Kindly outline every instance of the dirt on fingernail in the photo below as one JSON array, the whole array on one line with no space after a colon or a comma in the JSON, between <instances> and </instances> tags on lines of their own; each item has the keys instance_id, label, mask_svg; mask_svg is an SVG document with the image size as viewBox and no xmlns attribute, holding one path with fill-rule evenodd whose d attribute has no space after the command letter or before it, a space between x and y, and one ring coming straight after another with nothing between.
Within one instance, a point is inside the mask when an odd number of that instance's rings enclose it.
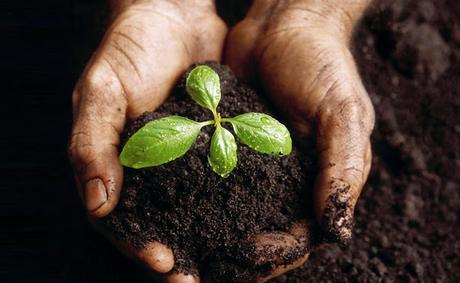
<instances>
[{"instance_id":1,"label":"dirt on fingernail","mask_svg":"<svg viewBox=\"0 0 460 283\"><path fill-rule=\"evenodd\" d=\"M344 246L350 241L352 235L353 223L353 210L350 201L350 185L340 180L337 179L330 182L330 191L333 192L327 199L325 208L323 214L321 226L325 233L323 235L326 242L338 243Z\"/></svg>"}]
</instances>

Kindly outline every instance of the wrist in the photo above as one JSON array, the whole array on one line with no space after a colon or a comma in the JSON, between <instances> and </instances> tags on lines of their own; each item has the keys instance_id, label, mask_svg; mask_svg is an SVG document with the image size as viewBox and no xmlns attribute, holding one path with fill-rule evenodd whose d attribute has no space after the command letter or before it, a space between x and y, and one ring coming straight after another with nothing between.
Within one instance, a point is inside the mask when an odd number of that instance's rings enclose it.
<instances>
[{"instance_id":1,"label":"wrist","mask_svg":"<svg viewBox=\"0 0 460 283\"><path fill-rule=\"evenodd\" d=\"M323 34L328 33L332 35L341 37L347 40L350 38L354 27L361 17L371 0L359 0L341 1L338 3L334 0L298 0L294 1L276 0L254 0L249 13L254 19L263 20L270 22L275 17L285 14L286 16L280 18L287 21L299 22L312 28L317 28L319 34Z\"/></svg>"},{"instance_id":2,"label":"wrist","mask_svg":"<svg viewBox=\"0 0 460 283\"><path fill-rule=\"evenodd\" d=\"M125 10L131 6L136 2L138 2L135 0L108 0L108 2L110 17L112 19L114 19L116 15L120 14L121 12Z\"/></svg>"},{"instance_id":3,"label":"wrist","mask_svg":"<svg viewBox=\"0 0 460 283\"><path fill-rule=\"evenodd\" d=\"M320 15L322 15L324 22L319 24L324 24L335 30L337 32L346 37L347 41L351 37L354 27L360 19L368 6L372 0L358 0L344 1L337 5L337 1L331 0L325 0L321 1L305 1L311 3L311 9L316 9Z\"/></svg>"},{"instance_id":4,"label":"wrist","mask_svg":"<svg viewBox=\"0 0 460 283\"><path fill-rule=\"evenodd\" d=\"M194 10L209 11L215 11L215 7L214 0L151 0L108 0L109 11L110 17L112 20L116 18L116 16L134 6L138 6L146 9L153 8L161 6L172 6L169 8L180 9L185 9L189 11L192 9Z\"/></svg>"}]
</instances>

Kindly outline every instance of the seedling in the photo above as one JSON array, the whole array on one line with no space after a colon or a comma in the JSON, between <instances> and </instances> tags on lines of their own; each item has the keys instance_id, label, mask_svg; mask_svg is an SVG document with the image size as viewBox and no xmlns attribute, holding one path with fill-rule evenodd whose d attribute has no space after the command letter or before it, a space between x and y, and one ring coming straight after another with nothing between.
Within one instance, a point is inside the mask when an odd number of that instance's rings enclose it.
<instances>
[{"instance_id":1,"label":"seedling","mask_svg":"<svg viewBox=\"0 0 460 283\"><path fill-rule=\"evenodd\" d=\"M218 74L208 66L201 65L194 68L189 74L186 80L186 91L196 103L212 112L214 120L198 122L179 116L170 116L149 122L131 136L125 145L120 155L121 165L135 169L160 165L169 162L182 156L190 149L203 127L213 125L215 130L211 140L210 150L208 161L213 171L222 177L227 177L236 166L237 162L237 146L233 134L222 126L221 123L230 123L241 142L256 151L267 154L276 155L286 155L290 153L292 148L292 141L288 129L274 118L266 114L253 112L242 114L232 118L223 118L216 110L221 98L220 81Z\"/></svg>"}]
</instances>

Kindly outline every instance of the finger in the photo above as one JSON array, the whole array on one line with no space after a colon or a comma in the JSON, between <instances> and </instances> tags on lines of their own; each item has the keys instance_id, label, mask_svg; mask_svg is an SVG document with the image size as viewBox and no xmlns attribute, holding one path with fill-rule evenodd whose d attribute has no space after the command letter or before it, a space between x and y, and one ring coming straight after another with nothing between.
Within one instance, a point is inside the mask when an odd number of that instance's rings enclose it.
<instances>
[{"instance_id":1,"label":"finger","mask_svg":"<svg viewBox=\"0 0 460 283\"><path fill-rule=\"evenodd\" d=\"M269 276L261 277L256 281L261 282L266 282L283 274L287 272L295 269L299 267L305 263L309 256L309 252L302 257L290 264L285 266L279 266L274 269Z\"/></svg>"},{"instance_id":2,"label":"finger","mask_svg":"<svg viewBox=\"0 0 460 283\"><path fill-rule=\"evenodd\" d=\"M122 169L118 159L119 136L124 126L127 103L122 93L122 88L115 78L108 69L100 68L89 69L83 78L77 85L73 95L74 105L74 126L72 130L69 152L70 158L74 167L78 186L86 208L89 214L96 217L106 216L115 206L118 200L122 181Z\"/></svg>"},{"instance_id":3,"label":"finger","mask_svg":"<svg viewBox=\"0 0 460 283\"><path fill-rule=\"evenodd\" d=\"M232 70L239 79L243 81L250 82L254 80L256 62L253 53L258 33L260 28L258 22L253 19L245 19L236 25L231 31L228 36L225 52L225 64L229 65Z\"/></svg>"},{"instance_id":4,"label":"finger","mask_svg":"<svg viewBox=\"0 0 460 283\"><path fill-rule=\"evenodd\" d=\"M364 178L366 181L369 175L372 163L372 151L371 142L369 141L366 152L365 157L365 163L364 174Z\"/></svg>"},{"instance_id":5,"label":"finger","mask_svg":"<svg viewBox=\"0 0 460 283\"><path fill-rule=\"evenodd\" d=\"M158 242L152 242L147 244L142 248L135 248L126 243L118 241L111 239L111 241L124 255L141 264L149 269L159 273L167 273L173 268L174 264L174 259L172 251L166 246Z\"/></svg>"},{"instance_id":6,"label":"finger","mask_svg":"<svg viewBox=\"0 0 460 283\"><path fill-rule=\"evenodd\" d=\"M89 222L95 230L101 234L111 242L122 254L145 267L150 271L161 273L167 273L174 267L174 258L172 250L165 245L156 241L147 243L142 248L137 248L127 242L125 242L115 239L111 232L104 228L103 224L99 223L97 218L89 217Z\"/></svg>"},{"instance_id":7,"label":"finger","mask_svg":"<svg viewBox=\"0 0 460 283\"><path fill-rule=\"evenodd\" d=\"M275 277L287 271L297 267L307 259L310 248L313 242L310 231L311 224L303 221L294 224L288 232L268 232L253 236L239 244L239 248L233 256L233 258L227 258L210 261L205 273L204 282L217 282L223 278L230 282L262 282Z\"/></svg>"},{"instance_id":8,"label":"finger","mask_svg":"<svg viewBox=\"0 0 460 283\"><path fill-rule=\"evenodd\" d=\"M267 27L267 20L272 12L274 7L277 6L275 2L271 1L252 1L245 17L245 18L232 28L227 39L225 53L225 64L228 64L239 79L246 82L254 83L256 78L256 71L257 61L254 53L257 47L259 39Z\"/></svg>"},{"instance_id":9,"label":"finger","mask_svg":"<svg viewBox=\"0 0 460 283\"><path fill-rule=\"evenodd\" d=\"M320 172L315 185L315 208L317 217L328 241L346 243L351 237L353 222L353 211L369 172L371 160L370 145L370 136L374 122L374 115L372 106L363 88L356 92L346 90L343 86L337 85L325 98L319 109L318 116L318 137L317 144L320 155ZM342 93L351 93L352 95L342 95Z\"/></svg>"},{"instance_id":10,"label":"finger","mask_svg":"<svg viewBox=\"0 0 460 283\"><path fill-rule=\"evenodd\" d=\"M274 232L257 235L255 239L255 253L256 257L254 263L256 269L260 270L257 281L264 282L276 277L288 271L296 268L304 263L308 257L312 242L312 239L310 233L310 225L305 221L295 223L288 233L278 232Z\"/></svg>"},{"instance_id":11,"label":"finger","mask_svg":"<svg viewBox=\"0 0 460 283\"><path fill-rule=\"evenodd\" d=\"M200 281L199 277L190 274L186 274L174 272L170 272L170 273L164 275L164 281L167 283L199 283Z\"/></svg>"},{"instance_id":12,"label":"finger","mask_svg":"<svg viewBox=\"0 0 460 283\"><path fill-rule=\"evenodd\" d=\"M167 273L173 268L174 264L174 259L172 251L166 246L158 242L153 242L147 243L144 247L140 248L136 248L129 244L130 243L120 241L116 239L107 231L90 219L90 221L95 229L102 234L124 255L132 260L141 264L150 270L161 273Z\"/></svg>"}]
</instances>

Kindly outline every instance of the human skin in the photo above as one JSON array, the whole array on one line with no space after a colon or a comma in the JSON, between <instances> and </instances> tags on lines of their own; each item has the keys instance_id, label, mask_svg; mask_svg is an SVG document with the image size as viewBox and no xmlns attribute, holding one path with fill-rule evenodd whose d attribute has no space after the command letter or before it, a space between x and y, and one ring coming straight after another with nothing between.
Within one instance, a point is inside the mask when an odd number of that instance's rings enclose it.
<instances>
[{"instance_id":1,"label":"human skin","mask_svg":"<svg viewBox=\"0 0 460 283\"><path fill-rule=\"evenodd\" d=\"M241 79L250 80L259 79L263 86L284 112L300 137L316 136L321 169L315 184L315 208L317 219L329 241L346 242L351 236L353 209L369 172L371 161L370 135L374 122L374 112L358 74L348 46L353 27L368 3L364 0L348 1L339 5L333 1L305 0L292 1L270 0L254 0L246 18L234 27L227 37L227 27L216 14L213 1L193 0L182 1L162 0L112 0L111 5L111 23L99 47L90 60L73 92L74 121L69 152L75 171L77 186L90 219L97 219L110 213L116 205L121 190L123 170L118 160L119 136L127 120L158 107L167 97L177 80L192 62L224 59ZM145 265L168 282L198 282L200 278L170 272L174 264L172 250L157 242L150 243L143 249L137 250L124 243L117 242L106 232L96 225L122 252ZM284 240L278 243L270 234L253 236L256 248L261 251L271 246L281 246L285 250L298 248L309 226L303 223L297 223L291 232L282 234ZM281 261L269 276L255 275L258 281L264 281L302 264L309 255L305 254L292 264L286 266ZM254 265L274 260L261 256L254 259Z\"/></svg>"}]
</instances>

